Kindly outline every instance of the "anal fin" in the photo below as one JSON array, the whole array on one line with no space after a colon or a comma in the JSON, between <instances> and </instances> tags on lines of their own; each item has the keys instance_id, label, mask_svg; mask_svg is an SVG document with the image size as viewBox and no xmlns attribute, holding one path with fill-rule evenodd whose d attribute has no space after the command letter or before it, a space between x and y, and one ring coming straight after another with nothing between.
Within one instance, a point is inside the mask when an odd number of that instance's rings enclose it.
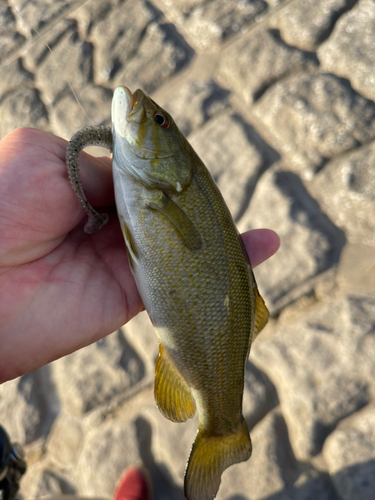
<instances>
[{"instance_id":1,"label":"anal fin","mask_svg":"<svg viewBox=\"0 0 375 500\"><path fill-rule=\"evenodd\" d=\"M155 401L161 413L170 420L176 422L183 422L194 416L196 408L194 399L189 388L169 358L162 345L159 343L159 352L156 363L155 372L155 382L154 391Z\"/></svg>"}]
</instances>

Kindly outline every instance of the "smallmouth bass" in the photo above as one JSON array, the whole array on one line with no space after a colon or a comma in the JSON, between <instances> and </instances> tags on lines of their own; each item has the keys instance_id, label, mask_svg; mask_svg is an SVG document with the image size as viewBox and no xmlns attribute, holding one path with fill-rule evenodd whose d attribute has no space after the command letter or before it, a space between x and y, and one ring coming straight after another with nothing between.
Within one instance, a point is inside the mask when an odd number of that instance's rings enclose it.
<instances>
[{"instance_id":1,"label":"smallmouth bass","mask_svg":"<svg viewBox=\"0 0 375 500\"><path fill-rule=\"evenodd\" d=\"M89 218L85 231L90 234L103 226L108 218L97 213L87 201L80 184L78 161L80 150L89 145L101 145L113 151L112 167L117 210L127 249L128 258L139 292L159 338L159 351L155 371L155 401L162 415L175 422L182 422L192 417L197 409L199 417L198 432L192 447L185 474L185 497L189 500L209 500L216 496L223 471L231 465L248 459L251 454L251 442L247 426L242 414L245 365L252 341L268 321L268 312L258 291L247 254L230 213L219 190L207 169L177 127L172 117L139 89L133 95L126 87L117 87L112 102L112 129L104 127L87 127L73 136L67 149L67 164L71 182Z\"/></svg>"}]
</instances>

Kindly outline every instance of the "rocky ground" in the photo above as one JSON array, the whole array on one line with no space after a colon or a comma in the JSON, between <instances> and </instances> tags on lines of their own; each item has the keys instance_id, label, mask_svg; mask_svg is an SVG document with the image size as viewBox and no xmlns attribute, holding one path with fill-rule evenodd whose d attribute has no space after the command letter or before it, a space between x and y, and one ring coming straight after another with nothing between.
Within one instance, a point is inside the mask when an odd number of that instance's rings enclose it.
<instances>
[{"instance_id":1,"label":"rocky ground","mask_svg":"<svg viewBox=\"0 0 375 500\"><path fill-rule=\"evenodd\" d=\"M241 230L266 226L279 232L282 244L279 253L255 270L259 286L272 314L272 320L252 348L246 374L244 413L250 429L254 448L251 459L224 472L219 500L371 500L375 494L375 33L375 0L96 0L0 0L0 137L18 126L34 126L68 138L84 125L109 124L112 89L119 84L142 88L168 109L212 172ZM29 499L59 492L110 497L117 477L128 464L143 463L150 470L155 487L155 499L181 500L184 469L198 421L175 425L161 417L153 401L152 385L157 340L144 313L102 341L0 387L0 421L13 437L25 445L29 466L21 491Z\"/></svg>"}]
</instances>

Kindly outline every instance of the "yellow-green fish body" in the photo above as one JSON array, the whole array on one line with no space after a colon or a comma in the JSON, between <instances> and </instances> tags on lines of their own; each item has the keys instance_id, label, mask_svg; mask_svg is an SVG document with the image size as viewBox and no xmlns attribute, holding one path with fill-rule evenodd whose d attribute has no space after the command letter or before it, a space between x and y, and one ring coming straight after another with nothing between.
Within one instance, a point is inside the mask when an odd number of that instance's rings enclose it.
<instances>
[{"instance_id":1,"label":"yellow-green fish body","mask_svg":"<svg viewBox=\"0 0 375 500\"><path fill-rule=\"evenodd\" d=\"M139 90L132 95L126 87L119 87L115 92L112 106L113 172L117 209L128 251L129 260L141 296L159 338L160 348L156 366L155 398L160 411L169 419L180 422L193 416L197 407L199 416L199 429L190 455L185 478L185 496L190 500L208 500L216 496L222 471L231 464L249 459L251 452L251 441L242 413L245 365L252 340L267 322L268 313L259 294L246 253L229 211L211 175L178 129L170 116Z\"/></svg>"}]
</instances>

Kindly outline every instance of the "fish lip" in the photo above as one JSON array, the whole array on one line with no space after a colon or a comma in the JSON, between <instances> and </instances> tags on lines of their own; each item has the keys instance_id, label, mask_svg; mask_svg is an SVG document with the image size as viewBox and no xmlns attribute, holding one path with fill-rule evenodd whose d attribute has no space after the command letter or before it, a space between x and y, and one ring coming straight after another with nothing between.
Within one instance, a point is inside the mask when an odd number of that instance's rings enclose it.
<instances>
[{"instance_id":1,"label":"fish lip","mask_svg":"<svg viewBox=\"0 0 375 500\"><path fill-rule=\"evenodd\" d=\"M134 100L133 95L129 89L124 86L120 86L115 89L113 97L113 101L118 104L122 105L123 103L123 99L125 99L126 103L126 108L125 113L124 113L127 117L132 110L134 106Z\"/></svg>"},{"instance_id":2,"label":"fish lip","mask_svg":"<svg viewBox=\"0 0 375 500\"><path fill-rule=\"evenodd\" d=\"M127 118L129 114L132 110L134 101L133 96L131 92L126 86L120 86L115 89L113 96L112 103L112 132L116 134L116 133L125 138L125 131L128 123Z\"/></svg>"}]
</instances>

